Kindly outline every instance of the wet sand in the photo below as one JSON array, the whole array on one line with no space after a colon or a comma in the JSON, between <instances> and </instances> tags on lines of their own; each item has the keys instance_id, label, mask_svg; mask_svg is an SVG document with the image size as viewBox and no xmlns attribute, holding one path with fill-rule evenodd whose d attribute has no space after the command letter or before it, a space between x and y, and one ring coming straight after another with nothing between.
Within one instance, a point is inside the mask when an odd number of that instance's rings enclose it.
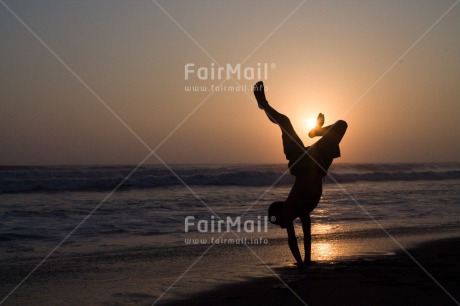
<instances>
[{"instance_id":1,"label":"wet sand","mask_svg":"<svg viewBox=\"0 0 460 306\"><path fill-rule=\"evenodd\" d=\"M457 305L460 300L460 247L460 237L441 241L426 243L408 251L430 274L435 280L425 273L406 253L399 252L392 256L385 256L339 262L320 263L309 268L301 269L291 266L272 269L278 275L255 279L250 281L221 286L211 291L195 295L185 300L168 303L157 303L163 305L321 305Z\"/></svg>"},{"instance_id":2,"label":"wet sand","mask_svg":"<svg viewBox=\"0 0 460 306\"><path fill-rule=\"evenodd\" d=\"M194 246L160 249L154 247L72 254L64 247L35 272L3 305L152 305L156 300L158 305L304 305L408 305L456 305L455 301L418 266L406 254L399 252L376 255L369 253L365 256L355 256L321 261L316 265L306 269L299 269L293 266L288 249L283 239L279 242L264 246L253 247L257 256L244 246L223 245L214 247L199 261L194 262L208 246ZM422 244L409 250L425 269L458 301L460 289L459 273L460 237ZM2 299L11 291L41 258L4 260L0 264L0 291ZM356 243L370 245L373 240L363 239ZM178 279L193 264L192 269Z\"/></svg>"}]
</instances>

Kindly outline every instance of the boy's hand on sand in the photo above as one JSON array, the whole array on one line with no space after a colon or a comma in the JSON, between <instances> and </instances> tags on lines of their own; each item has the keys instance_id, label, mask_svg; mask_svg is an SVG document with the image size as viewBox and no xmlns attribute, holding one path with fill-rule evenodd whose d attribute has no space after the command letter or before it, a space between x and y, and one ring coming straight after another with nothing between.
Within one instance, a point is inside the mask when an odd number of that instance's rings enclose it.
<instances>
[{"instance_id":1,"label":"boy's hand on sand","mask_svg":"<svg viewBox=\"0 0 460 306\"><path fill-rule=\"evenodd\" d=\"M264 106L268 105L268 101L266 99L264 91L264 85L262 81L258 81L254 86L254 94L258 104L258 106L260 109L264 109Z\"/></svg>"},{"instance_id":2,"label":"boy's hand on sand","mask_svg":"<svg viewBox=\"0 0 460 306\"><path fill-rule=\"evenodd\" d=\"M303 261L299 261L301 262L296 262L296 264L295 264L298 269L302 269L305 268L305 265Z\"/></svg>"}]
</instances>

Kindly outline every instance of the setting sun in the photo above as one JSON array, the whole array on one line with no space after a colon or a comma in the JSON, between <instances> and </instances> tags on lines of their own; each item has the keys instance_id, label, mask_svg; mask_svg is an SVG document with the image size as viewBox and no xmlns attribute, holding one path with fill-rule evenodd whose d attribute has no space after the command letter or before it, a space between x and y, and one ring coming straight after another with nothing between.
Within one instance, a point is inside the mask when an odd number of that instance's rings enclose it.
<instances>
[{"instance_id":1,"label":"setting sun","mask_svg":"<svg viewBox=\"0 0 460 306\"><path fill-rule=\"evenodd\" d=\"M316 124L316 119L314 118L310 118L306 119L306 121L307 129L310 130L314 128Z\"/></svg>"}]
</instances>

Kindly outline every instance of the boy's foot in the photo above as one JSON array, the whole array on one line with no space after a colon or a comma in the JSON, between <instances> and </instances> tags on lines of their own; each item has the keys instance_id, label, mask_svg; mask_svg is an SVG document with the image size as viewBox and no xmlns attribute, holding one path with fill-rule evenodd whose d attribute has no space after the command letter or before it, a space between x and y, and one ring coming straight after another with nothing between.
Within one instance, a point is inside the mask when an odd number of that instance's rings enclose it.
<instances>
[{"instance_id":1,"label":"boy's foot","mask_svg":"<svg viewBox=\"0 0 460 306\"><path fill-rule=\"evenodd\" d=\"M254 86L254 94L258 104L258 106L260 109L264 109L265 106L268 105L268 101L266 99L264 91L264 85L262 81L258 81Z\"/></svg>"},{"instance_id":2,"label":"boy's foot","mask_svg":"<svg viewBox=\"0 0 460 306\"><path fill-rule=\"evenodd\" d=\"M322 128L324 124L325 120L324 114L320 113L317 118L317 122L315 127L308 133L309 137L312 138L318 136L322 136Z\"/></svg>"}]
</instances>

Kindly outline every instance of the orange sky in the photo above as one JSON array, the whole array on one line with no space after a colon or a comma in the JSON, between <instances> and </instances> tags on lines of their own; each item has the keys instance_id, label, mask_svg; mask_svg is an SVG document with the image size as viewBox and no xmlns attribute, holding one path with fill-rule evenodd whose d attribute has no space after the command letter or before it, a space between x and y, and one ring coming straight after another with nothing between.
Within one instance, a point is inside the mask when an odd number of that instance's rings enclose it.
<instances>
[{"instance_id":1,"label":"orange sky","mask_svg":"<svg viewBox=\"0 0 460 306\"><path fill-rule=\"evenodd\" d=\"M160 6L148 1L74 1L56 2L4 1L8 6L49 48L44 47L4 6L0 5L0 87L0 165L52 164L136 164L148 154L147 148L134 136L133 131L167 163L285 163L279 129L269 121L257 107L251 93L233 92L187 92L184 87L191 85L216 86L220 80L185 79L184 68L188 62L198 67L211 67L211 63L256 68L258 63L267 63L267 98L273 106L290 117L301 138L309 146L305 121L321 112L326 115L326 124L342 118L350 124L342 145L342 158L337 162L400 162L459 161L460 145L460 86L460 4L440 19L455 1L386 1L379 3L364 1L263 1L258 2L158 1ZM243 79L237 83L250 89L257 79ZM222 80L227 87L237 85L233 80ZM147 163L159 162L153 156Z\"/></svg>"}]
</instances>

